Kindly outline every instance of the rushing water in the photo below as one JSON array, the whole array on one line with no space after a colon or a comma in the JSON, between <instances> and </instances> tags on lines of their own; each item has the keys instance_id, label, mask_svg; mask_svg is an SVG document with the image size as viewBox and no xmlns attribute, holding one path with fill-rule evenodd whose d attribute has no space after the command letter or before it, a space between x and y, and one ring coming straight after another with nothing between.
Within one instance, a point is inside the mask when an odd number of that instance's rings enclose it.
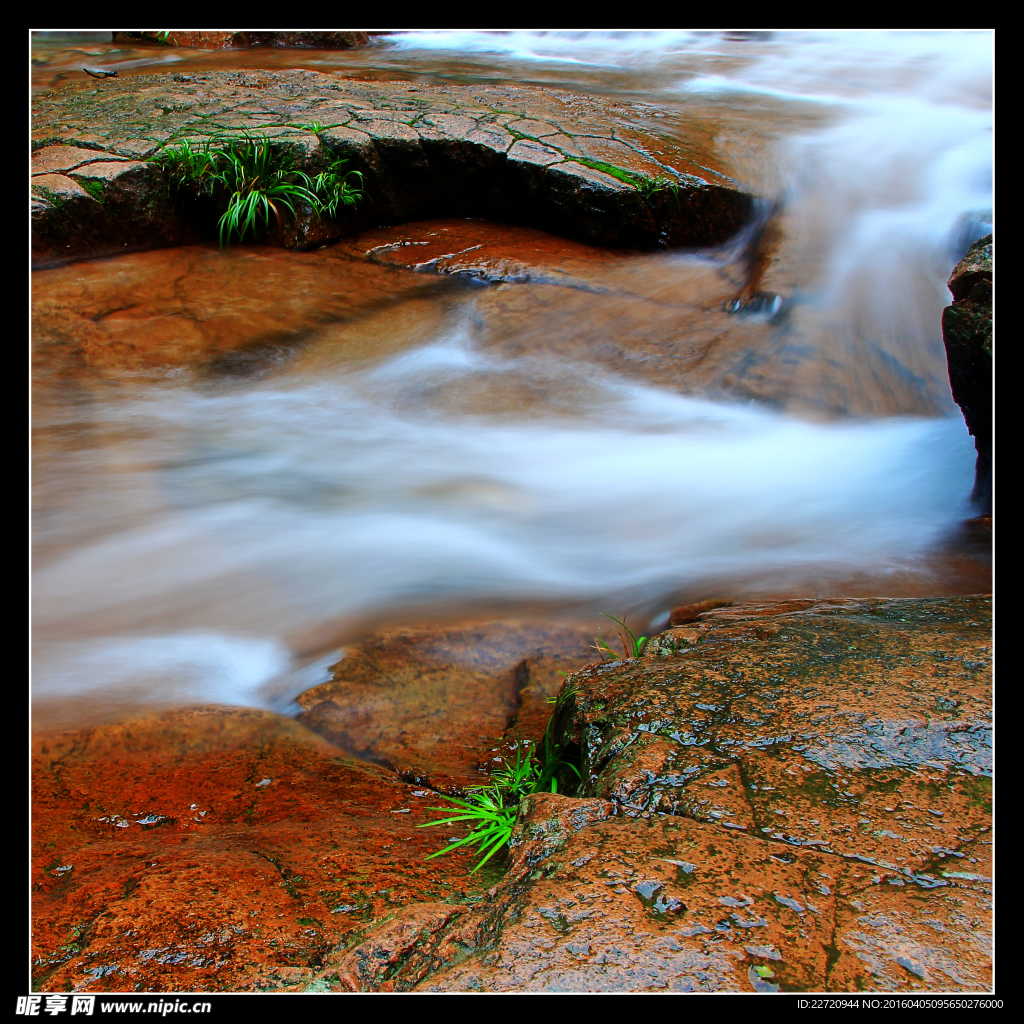
<instances>
[{"instance_id":1,"label":"rushing water","mask_svg":"<svg viewBox=\"0 0 1024 1024\"><path fill-rule=\"evenodd\" d=\"M655 104L670 125L697 118L715 124L719 145L746 186L776 204L786 241L776 288L789 314L750 333L748 358L784 361L797 351L807 364L765 402L724 386L693 391L617 373L596 356L618 330L598 306L525 318L534 344L515 354L480 343L481 291L453 286L415 303L416 332L396 311L367 321L377 346L345 358L329 331L254 377L128 372L38 380L34 686L38 722L85 721L155 702L210 701L277 706L313 681L317 658L355 631L388 621L531 608L580 615L605 610L657 617L675 600L751 595L949 592L984 587L984 568L952 569L935 553L969 511L974 449L947 389L939 323L948 272L974 239L990 229L990 32L777 33L768 38L730 39L711 33L417 33L393 35L364 50L333 53L264 50L205 53L50 40L35 46L51 85L82 59L132 74L189 67L296 66L367 76L548 85ZM654 268L662 295L684 291L697 263L668 256ZM583 325L584 347L568 359L558 345L568 320ZM91 265L90 274L131 274L138 256ZM205 298L210 316L228 316L240 297ZM66 282L82 271L66 268L38 281Z\"/></svg>"}]
</instances>

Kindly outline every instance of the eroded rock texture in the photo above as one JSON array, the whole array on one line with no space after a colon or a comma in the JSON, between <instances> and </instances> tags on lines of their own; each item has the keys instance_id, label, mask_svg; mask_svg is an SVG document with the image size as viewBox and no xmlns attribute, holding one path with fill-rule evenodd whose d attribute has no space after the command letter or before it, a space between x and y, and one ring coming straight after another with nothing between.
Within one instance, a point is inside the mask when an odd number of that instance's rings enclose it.
<instances>
[{"instance_id":1,"label":"eroded rock texture","mask_svg":"<svg viewBox=\"0 0 1024 1024\"><path fill-rule=\"evenodd\" d=\"M352 762L303 725L263 712L198 708L125 724L38 738L33 831L36 988L57 991L985 991L991 988L990 599L789 601L715 608L654 638L642 657L590 666L571 674L562 687L555 726L569 753L578 745L585 780L579 796L540 794L523 801L506 863L469 875L472 853L426 859L461 826L415 828L439 817L445 771L463 770L512 706L517 665L537 663L538 695L552 692L556 666L574 658L570 637L494 627L396 631L353 648L330 682L302 700L314 710L332 704L322 724L328 738L349 709L349 727L390 759L417 758L439 775L438 783L409 783L383 767ZM419 714L431 699L452 712L439 742L438 715Z\"/></svg>"},{"instance_id":2,"label":"eroded rock texture","mask_svg":"<svg viewBox=\"0 0 1024 1024\"><path fill-rule=\"evenodd\" d=\"M597 245L647 247L716 245L736 233L751 214L753 199L738 187L714 153L710 129L694 124L682 140L661 131L652 109L527 88L434 86L360 81L302 70L141 76L84 83L44 94L34 100L33 145L36 163L33 216L33 252L36 265L111 253L131 244L140 248L176 244L212 221L213 212L201 204L173 203L162 173L147 160L163 145L186 139L199 141L217 133L265 132L296 164L313 173L340 156L364 176L367 198L332 221L321 221L309 212L286 224L275 240L291 248L306 248L349 235L367 226L440 216L480 217L533 226ZM82 151L104 154L108 163L87 169ZM656 179L672 181L674 188L652 191L637 186ZM75 160L67 161L64 147L73 147Z\"/></svg>"},{"instance_id":3,"label":"eroded rock texture","mask_svg":"<svg viewBox=\"0 0 1024 1024\"><path fill-rule=\"evenodd\" d=\"M483 769L501 754L505 740L538 741L543 735L552 707L546 702L557 693L565 675L593 660L592 639L585 629L520 623L493 623L455 629L412 629L380 634L348 649L344 658L333 666L331 680L300 695L301 721L336 745L356 755L386 765L406 779L458 794L470 786L488 784Z\"/></svg>"},{"instance_id":4,"label":"eroded rock texture","mask_svg":"<svg viewBox=\"0 0 1024 1024\"><path fill-rule=\"evenodd\" d=\"M972 499L984 515L992 512L992 364L993 354L992 321L993 235L988 235L975 243L950 276L948 286L955 301L943 311L942 325L952 394L961 409L977 450L976 475Z\"/></svg>"},{"instance_id":5,"label":"eroded rock texture","mask_svg":"<svg viewBox=\"0 0 1024 1024\"><path fill-rule=\"evenodd\" d=\"M580 744L586 780L583 800L550 797L524 804L507 879L459 923L459 957L405 987L435 991L828 991L985 990L991 986L991 902L989 620L987 597L926 601L800 601L717 609L662 635L643 658L591 667L568 679L559 724L565 737Z\"/></svg>"},{"instance_id":6,"label":"eroded rock texture","mask_svg":"<svg viewBox=\"0 0 1024 1024\"><path fill-rule=\"evenodd\" d=\"M438 832L415 827L438 816L427 809L437 795L406 784L380 767L350 760L299 724L271 713L239 709L201 708L87 730L39 737L33 757L33 988L48 991L246 991L303 990L334 949L355 944L360 931L407 905L444 901L456 915L465 901L482 897L486 882L468 872L475 862L470 854L426 860L439 844Z\"/></svg>"}]
</instances>

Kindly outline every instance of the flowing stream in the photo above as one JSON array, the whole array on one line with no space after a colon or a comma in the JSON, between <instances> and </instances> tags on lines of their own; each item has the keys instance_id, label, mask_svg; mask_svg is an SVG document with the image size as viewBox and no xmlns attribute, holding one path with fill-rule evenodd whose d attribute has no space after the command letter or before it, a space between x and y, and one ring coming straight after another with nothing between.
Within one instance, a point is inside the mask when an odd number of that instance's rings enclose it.
<instances>
[{"instance_id":1,"label":"flowing stream","mask_svg":"<svg viewBox=\"0 0 1024 1024\"><path fill-rule=\"evenodd\" d=\"M948 273L974 240L991 230L991 32L872 32L848 31L727 38L720 33L400 33L357 51L170 51L63 37L36 41L38 88L56 85L84 60L129 74L189 68L304 67L364 77L543 85L655 105L669 124L697 119L714 125L717 144L744 185L782 212L786 316L747 319L742 347L712 384L689 388L656 372L620 372L599 354L622 330L598 302L580 308L578 293L519 312L515 347L487 342L495 289L446 278L349 321L344 338L312 317L296 343L247 373L112 371L90 377L37 374L33 688L36 725L84 723L156 706L202 701L285 709L346 639L391 622L530 614L592 618L603 610L656 624L674 603L710 597L908 595L987 590L987 564L950 553L949 540L969 510L974 447L949 393L940 328ZM335 262L241 247L193 254L180 279L201 282L211 259L241 272L201 300L211 319L248 306L255 340L271 330L243 261L266 260L267 273L299 268L326 293L346 286ZM643 277L660 298L689 295L699 318L712 301L697 294L730 260L728 252L644 256ZM35 273L35 301L86 281L94 289L124 278L143 297L158 277L151 253ZM734 367L788 362L797 368L758 390Z\"/></svg>"}]
</instances>

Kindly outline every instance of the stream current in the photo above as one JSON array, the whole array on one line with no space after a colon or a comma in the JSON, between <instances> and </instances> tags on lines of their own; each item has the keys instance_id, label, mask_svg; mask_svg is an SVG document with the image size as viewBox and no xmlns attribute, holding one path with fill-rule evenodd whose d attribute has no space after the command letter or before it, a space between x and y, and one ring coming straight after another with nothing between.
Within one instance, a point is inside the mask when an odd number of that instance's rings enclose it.
<instances>
[{"instance_id":1,"label":"stream current","mask_svg":"<svg viewBox=\"0 0 1024 1024\"><path fill-rule=\"evenodd\" d=\"M341 643L393 622L538 615L594 620L602 610L656 625L674 603L711 597L914 596L987 590L988 563L953 551L949 541L970 511L974 447L949 392L940 328L948 274L974 240L991 230L991 33L855 31L730 38L720 33L401 33L355 51L170 51L78 39L36 38L37 88L57 86L83 60L128 74L199 68L302 67L366 78L550 86L657 106L668 126L683 116L715 125L716 142L738 181L783 211L780 284L786 316L736 316L705 362L721 370L686 378L601 357L624 329L601 302L547 295L530 306L531 284L492 286L438 275L338 325L307 310L292 339L246 370L108 368L104 373L35 374L34 720L38 727L88 724L158 705L210 702L288 709L295 694L320 681ZM346 288L336 260L245 246L128 256L34 273L34 298L123 286L140 305L172 269L182 289L221 279L198 300L208 321L245 314L252 341L280 335L280 312L265 308L267 289L301 265L307 291ZM620 282L644 278L645 295L691 305L697 330L723 315L719 288L735 252L638 255L618 268ZM514 345L493 344L491 300L505 289L521 289ZM756 386L742 366L775 366Z\"/></svg>"}]
</instances>

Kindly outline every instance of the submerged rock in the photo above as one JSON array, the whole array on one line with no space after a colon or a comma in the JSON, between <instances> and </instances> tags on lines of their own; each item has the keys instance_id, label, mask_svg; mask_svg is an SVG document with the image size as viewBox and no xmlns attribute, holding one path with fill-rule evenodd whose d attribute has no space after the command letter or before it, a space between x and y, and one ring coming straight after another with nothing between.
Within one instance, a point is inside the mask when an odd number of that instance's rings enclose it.
<instances>
[{"instance_id":1,"label":"submerged rock","mask_svg":"<svg viewBox=\"0 0 1024 1024\"><path fill-rule=\"evenodd\" d=\"M333 333L339 350L353 359L385 354L403 343L377 329L371 346L345 333L346 329L398 303L434 293L439 282L410 271L349 260L331 250L308 253L288 253L267 248L241 247L222 252L206 244L134 254L122 259L38 271L33 278L32 332L34 368L40 372L93 376L176 367L239 375L279 362L282 355L295 352L318 332Z\"/></svg>"},{"instance_id":2,"label":"submerged rock","mask_svg":"<svg viewBox=\"0 0 1024 1024\"><path fill-rule=\"evenodd\" d=\"M984 515L992 512L992 362L993 358L992 319L993 236L989 235L976 242L951 274L948 283L954 302L943 311L942 326L952 394L962 411L970 433L974 436L977 453L975 483L971 499Z\"/></svg>"},{"instance_id":3,"label":"submerged rock","mask_svg":"<svg viewBox=\"0 0 1024 1024\"><path fill-rule=\"evenodd\" d=\"M735 234L749 218L754 200L733 181L714 152L708 126L692 125L684 138L669 137L646 105L616 104L557 91L489 86L438 86L359 81L305 70L135 76L70 86L35 98L33 150L70 146L144 162L164 145L188 138L194 143L216 134L267 133L277 150L313 174L340 156L363 175L367 198L332 221L321 221L307 211L271 237L291 248L307 248L350 235L368 226L441 216L478 217L529 225L594 244L643 248L717 245ZM200 204L169 206L167 183L156 167L146 163L132 189L100 182L93 206L68 203L55 183L37 182L33 222L33 256L36 266L104 254L127 243L142 248L179 243L182 232L211 229L217 212Z\"/></svg>"}]
</instances>

